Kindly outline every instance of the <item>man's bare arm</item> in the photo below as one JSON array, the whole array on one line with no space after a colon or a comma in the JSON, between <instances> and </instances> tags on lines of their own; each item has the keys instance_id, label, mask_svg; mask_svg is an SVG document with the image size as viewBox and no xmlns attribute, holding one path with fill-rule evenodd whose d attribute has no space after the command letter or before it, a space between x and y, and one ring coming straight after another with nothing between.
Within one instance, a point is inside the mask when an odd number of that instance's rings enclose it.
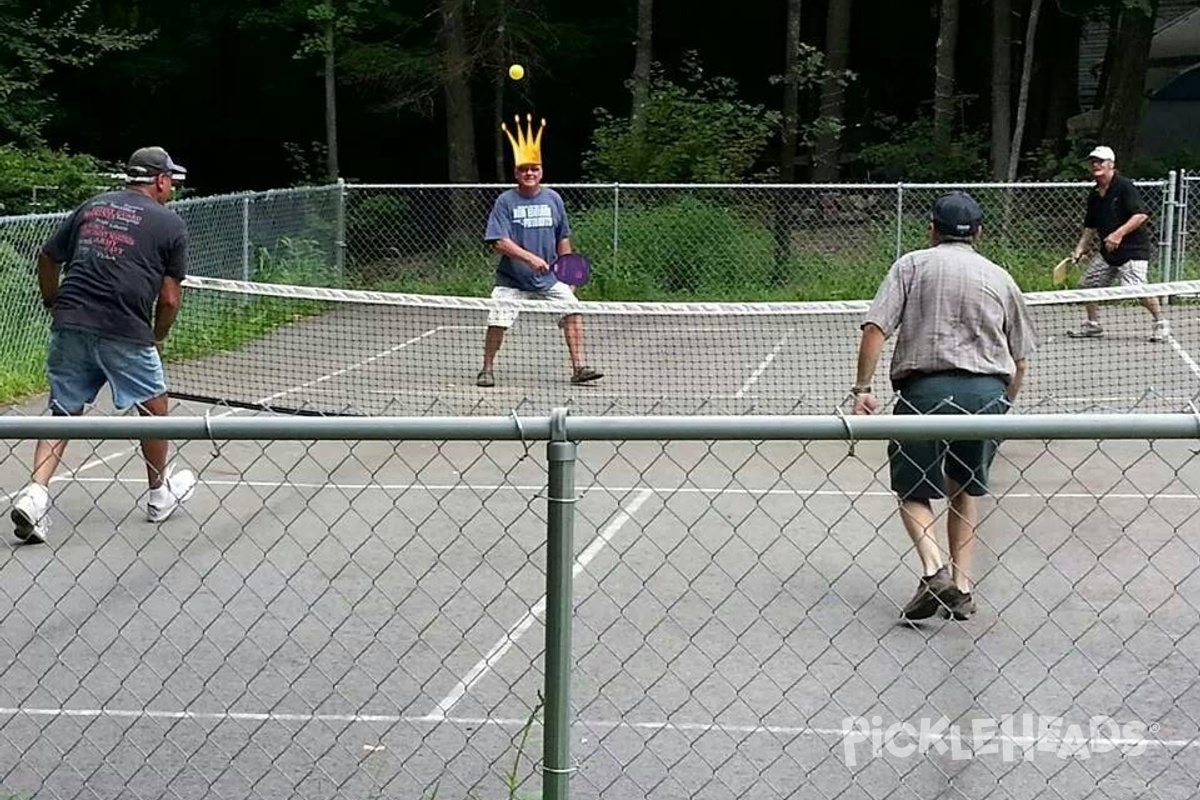
<instances>
[{"instance_id":1,"label":"man's bare arm","mask_svg":"<svg viewBox=\"0 0 1200 800\"><path fill-rule=\"evenodd\" d=\"M549 269L549 265L540 257L522 248L509 238L498 239L493 244L493 249L497 252L510 258L526 262L536 271L543 272Z\"/></svg>"},{"instance_id":2,"label":"man's bare arm","mask_svg":"<svg viewBox=\"0 0 1200 800\"><path fill-rule=\"evenodd\" d=\"M44 252L39 252L37 263L39 289L44 305L50 305L56 298L59 290L61 273L61 265Z\"/></svg>"},{"instance_id":3,"label":"man's bare arm","mask_svg":"<svg viewBox=\"0 0 1200 800\"><path fill-rule=\"evenodd\" d=\"M161 348L167 337L175 320L182 301L182 288L180 282L170 277L164 277L162 283L156 307L154 323L154 336L157 346Z\"/></svg>"}]
</instances>

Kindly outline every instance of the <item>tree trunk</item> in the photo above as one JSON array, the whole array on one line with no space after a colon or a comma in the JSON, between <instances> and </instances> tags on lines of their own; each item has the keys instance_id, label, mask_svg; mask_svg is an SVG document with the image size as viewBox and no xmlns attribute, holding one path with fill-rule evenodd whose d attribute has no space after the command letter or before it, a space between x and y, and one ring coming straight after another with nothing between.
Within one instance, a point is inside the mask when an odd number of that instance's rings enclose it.
<instances>
[{"instance_id":1,"label":"tree trunk","mask_svg":"<svg viewBox=\"0 0 1200 800\"><path fill-rule=\"evenodd\" d=\"M1035 104L1031 97L1031 109L1027 125L1027 137L1036 134L1038 142L1055 142L1063 140L1067 133L1068 120L1080 113L1079 86L1079 45L1084 24L1079 17L1062 13L1055 2L1043 8L1043 18L1040 24L1041 33L1042 55L1038 62L1045 66L1046 78L1037 82L1036 86L1045 86L1040 95L1040 102ZM1042 123L1035 129L1034 120Z\"/></svg>"},{"instance_id":2,"label":"tree trunk","mask_svg":"<svg viewBox=\"0 0 1200 800\"><path fill-rule=\"evenodd\" d=\"M1004 180L1008 174L1009 157L1012 127L1011 110L1011 34L1012 0L993 0L991 95L991 168L994 181Z\"/></svg>"},{"instance_id":3,"label":"tree trunk","mask_svg":"<svg viewBox=\"0 0 1200 800\"><path fill-rule=\"evenodd\" d=\"M935 140L944 148L948 148L952 138L954 110L955 63L958 29L959 9L959 0L941 0L939 31L936 47L936 67L933 118Z\"/></svg>"},{"instance_id":4,"label":"tree trunk","mask_svg":"<svg viewBox=\"0 0 1200 800\"><path fill-rule=\"evenodd\" d=\"M634 70L633 74L631 119L635 136L640 136L644 126L644 111L649 99L653 54L652 37L654 0L637 0L637 33Z\"/></svg>"},{"instance_id":5,"label":"tree trunk","mask_svg":"<svg viewBox=\"0 0 1200 800\"><path fill-rule=\"evenodd\" d=\"M324 77L325 99L325 119L327 154L327 171L329 180L334 183L340 175L338 152L336 102L336 62L334 26L332 22L326 23L324 34Z\"/></svg>"},{"instance_id":6,"label":"tree trunk","mask_svg":"<svg viewBox=\"0 0 1200 800\"><path fill-rule=\"evenodd\" d=\"M470 82L471 60L467 46L464 13L464 0L440 0L442 18L441 31L443 54L443 86L446 108L447 151L449 181L456 183L478 183L478 165L476 159ZM468 237L478 230L485 212L478 208L477 197L472 193L464 190L450 192L449 207L444 232L446 242L449 247L456 239Z\"/></svg>"},{"instance_id":7,"label":"tree trunk","mask_svg":"<svg viewBox=\"0 0 1200 800\"><path fill-rule=\"evenodd\" d=\"M445 96L449 178L451 182L478 182L478 169L475 154L471 91L469 80L471 67L465 30L463 0L441 0L443 63L443 87Z\"/></svg>"},{"instance_id":8,"label":"tree trunk","mask_svg":"<svg viewBox=\"0 0 1200 800\"><path fill-rule=\"evenodd\" d=\"M1103 113L1100 132L1102 142L1113 148L1119 160L1131 161L1135 153L1137 136L1145 94L1145 83L1150 48L1158 6L1157 0L1153 0L1149 15L1139 8L1123 7L1120 17L1116 51L1107 70L1106 90L1103 100Z\"/></svg>"},{"instance_id":9,"label":"tree trunk","mask_svg":"<svg viewBox=\"0 0 1200 800\"><path fill-rule=\"evenodd\" d=\"M494 45L494 59L497 66L493 87L493 99L497 120L506 118L504 105L505 73L504 65L508 64L507 19L507 0L499 0L499 17ZM495 181L502 183L508 179L505 158L505 146L506 140L498 124L493 129L493 152Z\"/></svg>"},{"instance_id":10,"label":"tree trunk","mask_svg":"<svg viewBox=\"0 0 1200 800\"><path fill-rule=\"evenodd\" d=\"M780 179L786 183L794 182L799 120L798 61L801 42L800 36L801 0L787 0L785 29L784 90L781 138ZM773 260L769 280L772 286L780 287L786 284L791 254L790 239L790 204L789 191L780 189L772 194L773 240Z\"/></svg>"},{"instance_id":11,"label":"tree trunk","mask_svg":"<svg viewBox=\"0 0 1200 800\"><path fill-rule=\"evenodd\" d=\"M1107 92L1107 88L1112 65L1115 61L1118 45L1118 37L1120 26L1122 3L1110 0L1109 14L1105 53L1102 63L1094 100L1093 107L1101 107Z\"/></svg>"},{"instance_id":12,"label":"tree trunk","mask_svg":"<svg viewBox=\"0 0 1200 800\"><path fill-rule=\"evenodd\" d=\"M1006 179L1010 182L1015 180L1020 158L1027 112L1029 91L1032 74L1038 22L1042 0L1032 0L1024 41L1023 63L1015 126L1012 140Z\"/></svg>"},{"instance_id":13,"label":"tree trunk","mask_svg":"<svg viewBox=\"0 0 1200 800\"><path fill-rule=\"evenodd\" d=\"M795 178L795 165L799 120L798 60L801 41L800 34L801 0L787 0L787 12L785 30L784 90L782 124L781 179L785 182L793 182Z\"/></svg>"},{"instance_id":14,"label":"tree trunk","mask_svg":"<svg viewBox=\"0 0 1200 800\"><path fill-rule=\"evenodd\" d=\"M819 116L824 120L835 123L840 129L844 120L845 90L839 75L848 67L852 0L829 0L826 30L826 67L830 75L826 76L821 91ZM840 173L840 130L821 132L816 144L814 180L818 182L830 182L838 180Z\"/></svg>"}]
</instances>

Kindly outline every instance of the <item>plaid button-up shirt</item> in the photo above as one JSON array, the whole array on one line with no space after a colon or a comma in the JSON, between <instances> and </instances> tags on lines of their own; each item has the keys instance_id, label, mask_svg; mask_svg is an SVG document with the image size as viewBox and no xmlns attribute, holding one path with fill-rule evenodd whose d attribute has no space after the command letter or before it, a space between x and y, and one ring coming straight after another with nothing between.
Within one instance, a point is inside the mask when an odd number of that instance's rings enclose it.
<instances>
[{"instance_id":1,"label":"plaid button-up shirt","mask_svg":"<svg viewBox=\"0 0 1200 800\"><path fill-rule=\"evenodd\" d=\"M896 336L890 374L893 384L917 373L930 373L954 370L1001 377L1008 383L1014 374L1016 361L1028 358L1036 348L1036 332L1020 289L1006 271L977 252L970 244L950 242L905 254L893 264L877 292L862 325L876 324L888 338Z\"/></svg>"}]
</instances>

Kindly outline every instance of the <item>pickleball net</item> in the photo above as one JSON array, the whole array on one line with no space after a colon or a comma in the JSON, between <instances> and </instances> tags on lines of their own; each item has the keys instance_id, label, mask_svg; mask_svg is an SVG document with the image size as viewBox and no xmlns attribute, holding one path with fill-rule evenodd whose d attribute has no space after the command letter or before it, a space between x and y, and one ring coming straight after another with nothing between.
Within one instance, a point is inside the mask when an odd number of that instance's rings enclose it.
<instances>
[{"instance_id":1,"label":"pickleball net","mask_svg":"<svg viewBox=\"0 0 1200 800\"><path fill-rule=\"evenodd\" d=\"M173 396L217 405L287 414L412 416L541 413L562 405L586 414L826 414L849 409L855 374L860 325L870 301L731 303L556 302L410 294L256 283L195 277L188 279L183 309L167 346L168 378ZM1029 293L1026 297L1040 342L1016 410L1062 412L1195 412L1200 399L1200 280L1135 287ZM572 312L582 315L583 362L604 374L600 381L574 385L561 319ZM487 327L497 313L512 320L493 366L495 386L478 388ZM1152 318L1138 300L1149 295L1161 298L1172 328L1164 341L1151 342ZM1080 327L1086 302L1101 302L1102 337L1073 339L1066 332ZM892 347L888 342L872 383L885 406L894 398L887 373Z\"/></svg>"}]
</instances>

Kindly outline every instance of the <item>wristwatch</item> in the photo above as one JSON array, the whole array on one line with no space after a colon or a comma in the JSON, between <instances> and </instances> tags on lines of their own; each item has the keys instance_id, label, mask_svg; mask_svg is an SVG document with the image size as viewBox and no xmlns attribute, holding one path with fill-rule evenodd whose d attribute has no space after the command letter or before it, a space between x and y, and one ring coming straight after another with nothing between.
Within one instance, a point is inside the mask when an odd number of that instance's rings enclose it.
<instances>
[{"instance_id":1,"label":"wristwatch","mask_svg":"<svg viewBox=\"0 0 1200 800\"><path fill-rule=\"evenodd\" d=\"M45 309L50 309L53 307L54 301L53 299L43 299L42 304Z\"/></svg>"},{"instance_id":2,"label":"wristwatch","mask_svg":"<svg viewBox=\"0 0 1200 800\"><path fill-rule=\"evenodd\" d=\"M869 385L857 385L851 388L852 393L856 395L868 394L872 394L872 387Z\"/></svg>"}]
</instances>

